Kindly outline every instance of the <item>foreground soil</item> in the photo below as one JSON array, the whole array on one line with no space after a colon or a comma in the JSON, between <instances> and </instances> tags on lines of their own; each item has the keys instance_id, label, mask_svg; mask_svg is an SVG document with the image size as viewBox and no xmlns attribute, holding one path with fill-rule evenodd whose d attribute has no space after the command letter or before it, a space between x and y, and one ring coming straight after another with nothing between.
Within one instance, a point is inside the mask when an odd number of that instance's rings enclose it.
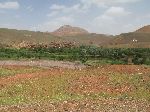
<instances>
[{"instance_id":1,"label":"foreground soil","mask_svg":"<svg viewBox=\"0 0 150 112\"><path fill-rule=\"evenodd\" d=\"M102 66L96 67L91 67L76 69L62 68L42 68L41 70L35 71L32 73L25 73L4 77L0 77L0 112L150 112L150 67L142 65L106 65ZM15 65L10 65L6 64L3 68L11 70L26 69L30 68L29 66ZM23 99L15 100L18 96ZM54 100L52 102L51 98Z\"/></svg>"},{"instance_id":2,"label":"foreground soil","mask_svg":"<svg viewBox=\"0 0 150 112\"><path fill-rule=\"evenodd\" d=\"M31 104L19 105L5 106L1 106L0 108L0 112L150 112L150 104L148 102L142 101L132 101L126 100L122 101L110 99L101 99L97 100L92 100L74 101L65 101L57 103L39 103Z\"/></svg>"}]
</instances>

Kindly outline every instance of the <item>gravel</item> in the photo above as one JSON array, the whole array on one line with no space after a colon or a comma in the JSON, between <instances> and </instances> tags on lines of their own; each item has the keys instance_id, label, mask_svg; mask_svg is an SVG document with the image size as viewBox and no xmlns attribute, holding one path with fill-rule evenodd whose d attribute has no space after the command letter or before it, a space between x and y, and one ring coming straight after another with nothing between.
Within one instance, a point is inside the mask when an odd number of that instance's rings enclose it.
<instances>
[{"instance_id":1,"label":"gravel","mask_svg":"<svg viewBox=\"0 0 150 112\"><path fill-rule=\"evenodd\" d=\"M0 61L0 66L5 66L9 65L16 66L34 66L46 68L55 67L65 68L74 69L81 69L86 67L86 66L78 62L74 62L60 61L45 60L31 61L22 61L18 60L20 61L14 60L8 60L6 61Z\"/></svg>"}]
</instances>

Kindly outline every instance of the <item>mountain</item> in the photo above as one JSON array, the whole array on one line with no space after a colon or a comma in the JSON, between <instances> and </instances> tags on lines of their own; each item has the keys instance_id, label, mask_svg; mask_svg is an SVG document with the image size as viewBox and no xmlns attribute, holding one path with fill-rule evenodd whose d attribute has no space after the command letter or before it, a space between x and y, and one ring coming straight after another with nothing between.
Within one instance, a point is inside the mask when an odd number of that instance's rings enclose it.
<instances>
[{"instance_id":1,"label":"mountain","mask_svg":"<svg viewBox=\"0 0 150 112\"><path fill-rule=\"evenodd\" d=\"M47 32L38 32L23 30L10 29L4 28L0 28L0 44L10 45L17 46L15 45L29 44L36 44L40 43L47 44L56 43L60 43L60 44L65 42L70 43L72 43L74 45L93 45L100 46L109 41L111 36L109 36L101 34L88 33L87 31L82 29L82 28L75 27L70 27L72 28L73 29L68 31L74 31L74 33L69 33L69 36L67 33L67 36L63 35L64 36L57 36L51 33ZM71 26L63 26L59 29L61 29L65 27L65 29L71 28L69 27ZM72 30L75 29L77 30Z\"/></svg>"},{"instance_id":2,"label":"mountain","mask_svg":"<svg viewBox=\"0 0 150 112\"><path fill-rule=\"evenodd\" d=\"M38 32L23 30L10 29L4 28L0 28L0 43L5 44L11 45L14 44L18 44L24 41L31 43L43 43L48 44L53 41L63 40L59 37L57 37L52 35L48 33L40 32Z\"/></svg>"},{"instance_id":3,"label":"mountain","mask_svg":"<svg viewBox=\"0 0 150 112\"><path fill-rule=\"evenodd\" d=\"M23 30L8 29L4 28L0 28L0 44L11 45L15 44L16 45L21 45L27 43L32 43L37 44L39 43L48 44L54 43L58 44L65 43L70 43L74 45L92 45L108 47L150 47L150 25L146 26L143 27L135 31L136 32L123 33L119 35L114 36L102 34L90 33L82 28L69 26L70 25L66 25L59 28L59 29L51 33L47 32L38 32Z\"/></svg>"},{"instance_id":4,"label":"mountain","mask_svg":"<svg viewBox=\"0 0 150 112\"><path fill-rule=\"evenodd\" d=\"M101 34L91 33L87 33L89 34L79 34L81 35L77 34L79 35L69 36L62 36L61 38L65 39L63 40L68 40L72 42L74 42L79 45L79 44L82 45L91 45L102 46L106 44L104 43L108 43L111 39L113 36L109 35Z\"/></svg>"},{"instance_id":5,"label":"mountain","mask_svg":"<svg viewBox=\"0 0 150 112\"><path fill-rule=\"evenodd\" d=\"M84 34L88 34L88 30L87 32L86 30L79 27L74 27L69 25L65 25L61 27L60 28L53 32L51 33L56 36L61 36L59 37L64 36L71 36Z\"/></svg>"},{"instance_id":6,"label":"mountain","mask_svg":"<svg viewBox=\"0 0 150 112\"><path fill-rule=\"evenodd\" d=\"M150 25L146 25L148 26L145 26L141 28L136 31L138 33L150 33Z\"/></svg>"},{"instance_id":7,"label":"mountain","mask_svg":"<svg viewBox=\"0 0 150 112\"><path fill-rule=\"evenodd\" d=\"M145 26L139 29L134 32L125 33L115 36L115 38L113 38L109 44L115 46L119 46L120 48L121 44L124 48L124 46L131 47L131 46L134 47L150 47L150 25L146 26Z\"/></svg>"},{"instance_id":8,"label":"mountain","mask_svg":"<svg viewBox=\"0 0 150 112\"><path fill-rule=\"evenodd\" d=\"M80 44L85 45L94 45L101 46L109 41L110 41L112 36L110 36L102 34L90 33L86 30L82 28L78 27L74 27L69 25L65 25L63 26L62 26L58 29L51 33L52 35L60 37L64 40L70 41L75 43L79 45L79 44L82 45Z\"/></svg>"}]
</instances>

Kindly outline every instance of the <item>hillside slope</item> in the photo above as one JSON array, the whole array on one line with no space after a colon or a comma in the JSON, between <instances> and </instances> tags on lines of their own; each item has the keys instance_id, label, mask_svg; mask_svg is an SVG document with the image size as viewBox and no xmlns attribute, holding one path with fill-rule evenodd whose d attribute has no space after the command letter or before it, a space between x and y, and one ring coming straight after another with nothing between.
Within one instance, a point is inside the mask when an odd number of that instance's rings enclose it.
<instances>
[{"instance_id":1,"label":"hillside slope","mask_svg":"<svg viewBox=\"0 0 150 112\"><path fill-rule=\"evenodd\" d=\"M61 38L54 36L48 33L38 32L29 31L21 30L9 29L1 28L0 31L0 43L7 44L13 44L13 43L17 44L22 42L23 41L34 43L43 43L48 44L52 41L62 40L61 39Z\"/></svg>"},{"instance_id":2,"label":"hillside slope","mask_svg":"<svg viewBox=\"0 0 150 112\"><path fill-rule=\"evenodd\" d=\"M41 32L37 32L22 30L8 29L4 28L0 28L0 43L2 44L11 45L15 44L17 45L23 42L31 43L38 44L36 43L50 44L52 42L60 43L63 42L71 42L76 45L101 45L106 42L110 40L110 36L108 36L100 34L91 34L89 33L79 34L68 36L57 36L50 34L52 33Z\"/></svg>"},{"instance_id":3,"label":"hillside slope","mask_svg":"<svg viewBox=\"0 0 150 112\"><path fill-rule=\"evenodd\" d=\"M106 43L110 42L110 41L112 37L110 34L110 36L102 34L88 33L90 34L83 34L72 36L65 36L61 37L65 40L67 40L67 39L73 42L76 42L77 44L92 45L101 46L105 44Z\"/></svg>"},{"instance_id":4,"label":"hillside slope","mask_svg":"<svg viewBox=\"0 0 150 112\"><path fill-rule=\"evenodd\" d=\"M88 30L87 32L85 29L78 27L74 27L69 25L66 25L62 26L58 29L51 33L56 36L61 36L59 37L64 36L72 36L84 34L88 34Z\"/></svg>"},{"instance_id":5,"label":"hillside slope","mask_svg":"<svg viewBox=\"0 0 150 112\"><path fill-rule=\"evenodd\" d=\"M136 31L138 33L150 33L150 25L146 25L148 26L145 26L141 28Z\"/></svg>"},{"instance_id":6,"label":"hillside slope","mask_svg":"<svg viewBox=\"0 0 150 112\"><path fill-rule=\"evenodd\" d=\"M117 45L126 45L130 47L132 46L133 47L150 47L150 25L146 26L145 26L135 31L136 32L125 33L115 36L115 38L113 38L109 44L114 46Z\"/></svg>"}]
</instances>

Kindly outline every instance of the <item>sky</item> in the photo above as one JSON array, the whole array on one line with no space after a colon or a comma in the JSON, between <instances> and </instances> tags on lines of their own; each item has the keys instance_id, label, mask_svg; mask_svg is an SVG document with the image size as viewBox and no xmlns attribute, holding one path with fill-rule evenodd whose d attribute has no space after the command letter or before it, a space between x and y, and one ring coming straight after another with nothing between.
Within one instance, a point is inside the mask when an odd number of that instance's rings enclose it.
<instances>
[{"instance_id":1,"label":"sky","mask_svg":"<svg viewBox=\"0 0 150 112\"><path fill-rule=\"evenodd\" d=\"M150 0L0 0L0 27L3 28L7 28L24 30L39 31L49 31L49 32L53 31L63 25L69 25L81 27L88 30L90 32L104 34L108 34L117 35L121 33L131 32L145 25L149 25L150 23Z\"/></svg>"}]
</instances>

